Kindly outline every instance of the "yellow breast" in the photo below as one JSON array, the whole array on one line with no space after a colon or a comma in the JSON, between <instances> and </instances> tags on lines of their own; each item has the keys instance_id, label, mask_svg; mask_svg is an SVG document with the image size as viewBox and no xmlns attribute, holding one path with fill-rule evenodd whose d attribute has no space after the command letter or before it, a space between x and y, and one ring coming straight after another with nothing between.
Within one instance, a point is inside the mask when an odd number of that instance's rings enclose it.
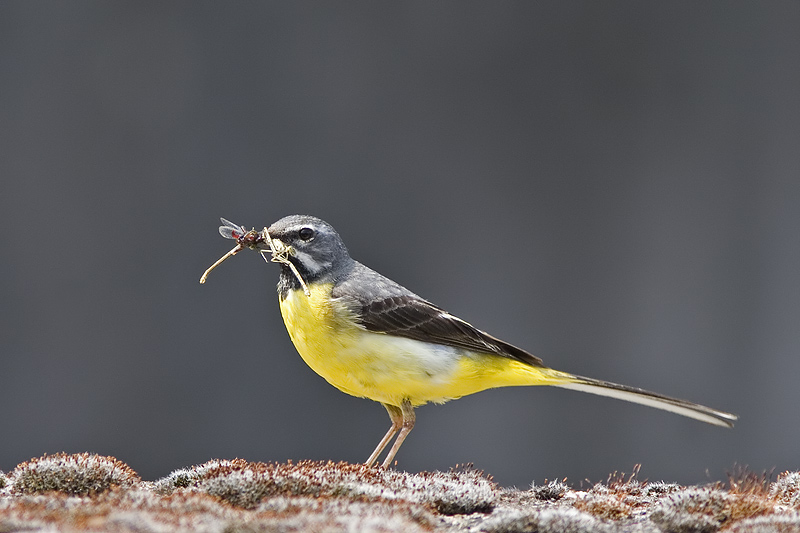
<instances>
[{"instance_id":1,"label":"yellow breast","mask_svg":"<svg viewBox=\"0 0 800 533\"><path fill-rule=\"evenodd\" d=\"M331 299L332 284L315 284L310 287L311 296L306 296L302 290L290 291L280 303L281 313L290 336L301 357L317 373L344 393L398 406L406 398L415 406L430 402L441 402L490 388L502 386L552 384L554 376L549 375L551 370L531 367L522 363L494 355L467 352L461 349L368 331L356 325L354 313L343 302Z\"/></svg>"},{"instance_id":2,"label":"yellow breast","mask_svg":"<svg viewBox=\"0 0 800 533\"><path fill-rule=\"evenodd\" d=\"M291 339L302 358L313 370L339 389L350 394L359 394L349 386L347 362L342 360L339 354L357 333L350 320L352 315L347 309L331 300L332 284L315 284L310 287L310 296L306 296L302 290L289 291L285 299L280 302L281 313Z\"/></svg>"},{"instance_id":3,"label":"yellow breast","mask_svg":"<svg viewBox=\"0 0 800 533\"><path fill-rule=\"evenodd\" d=\"M354 314L344 303L330 298L332 284L315 284L310 289L311 295L307 296L300 290L290 291L280 304L282 316L293 343L304 361L317 373L338 389L349 394L399 406L405 397L417 405L431 401L443 401L455 396L442 397L441 392L453 379L458 369L460 355L457 349L368 331L356 325Z\"/></svg>"}]
</instances>

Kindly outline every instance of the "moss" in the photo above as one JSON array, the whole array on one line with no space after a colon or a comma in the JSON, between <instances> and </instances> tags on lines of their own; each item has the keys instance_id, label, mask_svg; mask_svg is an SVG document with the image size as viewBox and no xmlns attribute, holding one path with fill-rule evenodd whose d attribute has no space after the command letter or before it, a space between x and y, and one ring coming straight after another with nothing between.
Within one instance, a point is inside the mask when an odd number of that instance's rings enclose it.
<instances>
[{"instance_id":1,"label":"moss","mask_svg":"<svg viewBox=\"0 0 800 533\"><path fill-rule=\"evenodd\" d=\"M741 492L734 489L725 492L716 486L702 488L688 489L670 495L654 509L650 516L651 520L670 531L680 532L698 531L709 532L716 531L725 525L743 520L775 513L775 500L769 496L767 490L754 491L750 490Z\"/></svg>"},{"instance_id":2,"label":"moss","mask_svg":"<svg viewBox=\"0 0 800 533\"><path fill-rule=\"evenodd\" d=\"M168 494L178 488L185 488L190 486L195 480L197 476L196 476L195 472L189 469L180 469L172 472L166 477L159 480L154 483L154 490L159 493Z\"/></svg>"},{"instance_id":3,"label":"moss","mask_svg":"<svg viewBox=\"0 0 800 533\"><path fill-rule=\"evenodd\" d=\"M796 509L800 509L800 472L783 472L772 485L769 490L770 496L779 504L787 506Z\"/></svg>"},{"instance_id":4,"label":"moss","mask_svg":"<svg viewBox=\"0 0 800 533\"><path fill-rule=\"evenodd\" d=\"M783 473L773 484L765 477L740 472L727 483L689 488L667 483L644 483L616 474L584 491L572 489L562 480L526 490L500 489L486 475L469 467L443 472L408 473L343 463L304 461L296 463L252 463L241 459L212 461L176 471L153 483L143 482L127 466L113 458L87 454L74 455L58 454L28 461L6 476L6 488L0 490L0 532L21 530L108 531L219 531L242 532L277 531L331 531L418 532L437 531L574 533L603 532L673 533L726 531L764 533L778 531L800 533L800 473Z\"/></svg>"},{"instance_id":5,"label":"moss","mask_svg":"<svg viewBox=\"0 0 800 533\"><path fill-rule=\"evenodd\" d=\"M789 514L776 516L763 516L746 519L733 523L730 527L725 529L725 533L800 533L800 513L794 512Z\"/></svg>"},{"instance_id":6,"label":"moss","mask_svg":"<svg viewBox=\"0 0 800 533\"><path fill-rule=\"evenodd\" d=\"M412 474L345 463L303 461L296 463L252 463L239 459L229 460L214 460L188 469L175 471L166 478L156 481L154 485L157 491L169 493L181 487L215 496L237 507L252 509L265 499L280 496L302 496L334 498L360 498L365 501L383 500L404 501L429 505L439 513L449 515L491 511L498 493L497 486L479 472L468 468L459 471Z\"/></svg>"},{"instance_id":7,"label":"moss","mask_svg":"<svg viewBox=\"0 0 800 533\"><path fill-rule=\"evenodd\" d=\"M50 491L55 491L70 495L92 495L101 493L115 486L130 487L142 481L138 475L124 463L112 457L86 453L78 454L59 453L32 459L17 466L10 475L12 490L17 493L44 493Z\"/></svg>"},{"instance_id":8,"label":"moss","mask_svg":"<svg viewBox=\"0 0 800 533\"><path fill-rule=\"evenodd\" d=\"M555 507L531 510L518 509L505 511L488 518L480 528L480 532L493 533L611 533L618 530L613 524L605 522L589 514L570 507Z\"/></svg>"},{"instance_id":9,"label":"moss","mask_svg":"<svg viewBox=\"0 0 800 533\"><path fill-rule=\"evenodd\" d=\"M531 488L531 493L538 499L544 501L557 501L564 497L569 488L563 481L551 481L542 486L537 486L533 485Z\"/></svg>"},{"instance_id":10,"label":"moss","mask_svg":"<svg viewBox=\"0 0 800 533\"><path fill-rule=\"evenodd\" d=\"M574 505L575 509L582 511L602 519L616 521L622 520L631 517L632 506L623 498L618 495L610 494L606 495L595 495L576 501Z\"/></svg>"}]
</instances>

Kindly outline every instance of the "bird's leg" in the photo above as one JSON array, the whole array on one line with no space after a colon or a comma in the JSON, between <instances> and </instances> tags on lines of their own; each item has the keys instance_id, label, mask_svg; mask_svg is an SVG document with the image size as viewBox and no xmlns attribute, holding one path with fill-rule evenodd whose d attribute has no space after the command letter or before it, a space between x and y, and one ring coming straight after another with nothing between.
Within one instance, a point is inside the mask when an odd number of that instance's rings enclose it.
<instances>
[{"instance_id":1,"label":"bird's leg","mask_svg":"<svg viewBox=\"0 0 800 533\"><path fill-rule=\"evenodd\" d=\"M402 402L400 410L402 417L402 427L393 445L389 451L382 465L383 468L388 468L393 460L402 443L413 428L415 424L415 415L410 400L406 399Z\"/></svg>"},{"instance_id":2,"label":"bird's leg","mask_svg":"<svg viewBox=\"0 0 800 533\"><path fill-rule=\"evenodd\" d=\"M395 434L399 431L402 426L403 420L402 410L394 405L382 404L386 409L390 417L392 424L388 431L366 462L366 466L370 467L377 461L378 457Z\"/></svg>"}]
</instances>

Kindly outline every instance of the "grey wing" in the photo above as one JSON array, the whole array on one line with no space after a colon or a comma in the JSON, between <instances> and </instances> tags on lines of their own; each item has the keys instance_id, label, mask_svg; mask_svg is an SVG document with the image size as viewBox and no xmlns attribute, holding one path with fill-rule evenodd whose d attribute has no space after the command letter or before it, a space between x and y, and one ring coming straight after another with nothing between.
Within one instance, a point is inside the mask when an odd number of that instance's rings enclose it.
<instances>
[{"instance_id":1,"label":"grey wing","mask_svg":"<svg viewBox=\"0 0 800 533\"><path fill-rule=\"evenodd\" d=\"M412 296L394 296L371 302L363 306L360 315L361 323L367 330L400 336L422 341L447 345L485 353L491 353L517 360L533 366L544 366L540 359L521 349L484 332L428 302Z\"/></svg>"},{"instance_id":2,"label":"grey wing","mask_svg":"<svg viewBox=\"0 0 800 533\"><path fill-rule=\"evenodd\" d=\"M491 353L538 367L544 366L541 360L528 352L490 335L414 294L403 287L358 263L356 272L335 288L333 296L346 297L355 301L353 306L362 326L370 331L404 337L421 341L446 345L484 353Z\"/></svg>"}]
</instances>

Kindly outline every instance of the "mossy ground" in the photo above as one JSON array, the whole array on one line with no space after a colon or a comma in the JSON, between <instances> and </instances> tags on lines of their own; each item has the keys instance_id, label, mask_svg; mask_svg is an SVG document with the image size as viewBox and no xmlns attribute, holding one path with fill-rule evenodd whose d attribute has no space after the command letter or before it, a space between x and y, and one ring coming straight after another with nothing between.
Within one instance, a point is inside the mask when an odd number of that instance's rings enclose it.
<instances>
[{"instance_id":1,"label":"mossy ground","mask_svg":"<svg viewBox=\"0 0 800 533\"><path fill-rule=\"evenodd\" d=\"M694 487L636 481L635 476L614 475L586 490L575 490L561 480L523 490L500 488L482 473L466 467L450 471L414 474L350 464L326 462L251 463L240 459L215 461L179 470L154 482L142 481L134 471L117 459L91 454L56 454L26 461L7 474L0 473L0 532L21 530L60 531L197 531L201 532L320 531L422 532L426 531L515 532L714 532L719 531L800 532L800 473L786 472L771 483L767 477L740 473L726 483Z\"/></svg>"}]
</instances>

